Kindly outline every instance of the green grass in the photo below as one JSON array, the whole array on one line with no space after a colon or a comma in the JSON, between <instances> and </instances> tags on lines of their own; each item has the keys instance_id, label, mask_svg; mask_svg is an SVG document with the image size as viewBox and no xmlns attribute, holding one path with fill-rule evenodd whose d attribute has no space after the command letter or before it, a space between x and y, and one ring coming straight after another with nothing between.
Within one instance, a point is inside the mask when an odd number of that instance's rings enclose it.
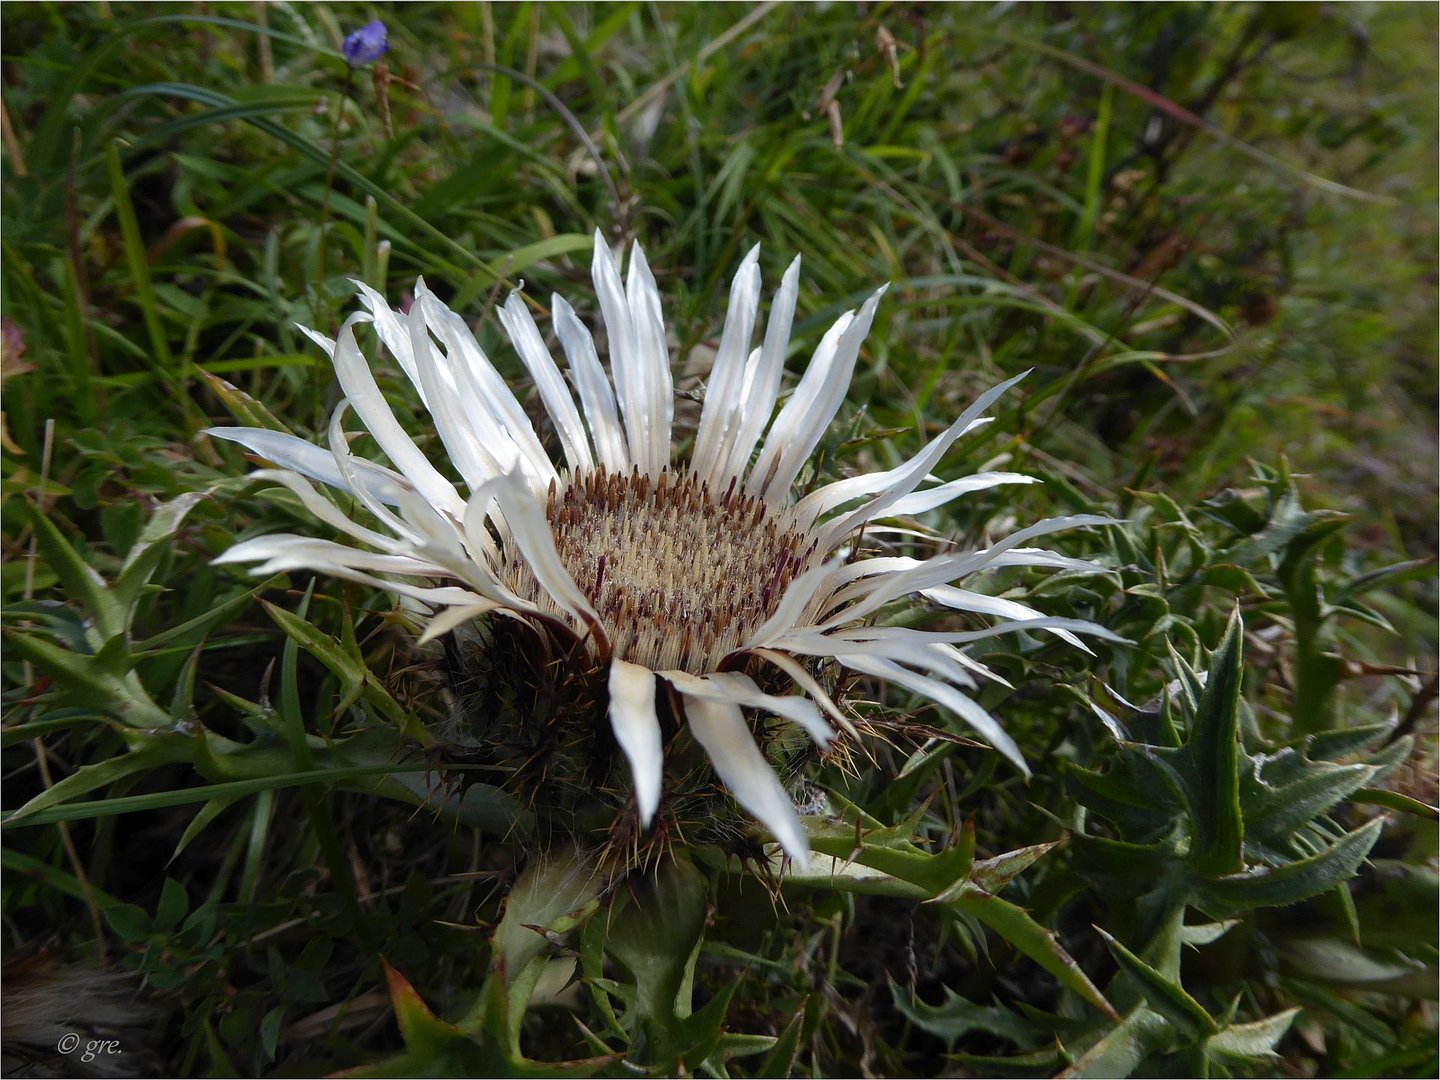
<instances>
[{"instance_id":1,"label":"green grass","mask_svg":"<svg viewBox=\"0 0 1440 1080\"><path fill-rule=\"evenodd\" d=\"M518 1070L720 1075L1018 1075L1431 1075L1435 1074L1436 11L1420 5L771 6L521 5L7 5L3 13L4 618L5 994L60 971L79 980L63 1018L168 1075L322 1074L349 1067L489 1075ZM991 426L962 442L938 470L948 476L1000 460L1047 483L966 500L932 524L965 540L1061 511L1105 512L1123 523L1057 545L1115 568L1102 578L1017 573L994 584L1052 613L1096 619L1134 642L1089 656L1030 637L980 650L1018 689L985 693L1035 769L1029 785L991 753L959 745L878 747L856 776L816 769L836 813L816 847L872 867L867 883L791 880L780 893L707 849L598 897L573 867L532 857L525 809L475 787L462 803L437 786L464 773L440 731L444 676L390 596L304 574L257 582L209 561L245 534L309 526L299 508L256 498L241 455L197 432L236 420L321 435L337 394L327 363L292 324L334 333L361 277L398 303L418 275L465 315L515 386L523 372L489 314L509 286L585 300L592 232L642 240L666 300L677 372L719 333L730 274L756 241L767 283L805 256L791 373L836 314L892 281L822 468L837 473L897 463L999 379L1034 368ZM348 73L340 37L379 14L391 31L385 66ZM5 1064L56 1063L55 1035L6 1029ZM398 371L382 371L404 423L423 432ZM1273 866L1264 888L1236 885L1232 857ZM873 685L862 696L893 716L917 704ZM99 966L127 972L119 1013ZM552 925L570 953L522 929Z\"/></svg>"}]
</instances>

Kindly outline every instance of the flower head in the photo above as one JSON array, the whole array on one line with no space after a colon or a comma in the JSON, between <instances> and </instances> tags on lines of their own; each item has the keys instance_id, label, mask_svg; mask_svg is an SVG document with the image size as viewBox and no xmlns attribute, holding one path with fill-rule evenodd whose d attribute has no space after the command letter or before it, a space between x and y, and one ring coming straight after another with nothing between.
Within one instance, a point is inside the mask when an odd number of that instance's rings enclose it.
<instances>
[{"instance_id":1,"label":"flower head","mask_svg":"<svg viewBox=\"0 0 1440 1080\"><path fill-rule=\"evenodd\" d=\"M389 46L387 29L383 21L375 20L347 35L342 42L342 54L350 68L364 67L378 60L388 52Z\"/></svg>"},{"instance_id":2,"label":"flower head","mask_svg":"<svg viewBox=\"0 0 1440 1080\"><path fill-rule=\"evenodd\" d=\"M257 564L257 574L307 568L382 587L420 603L430 613L426 640L484 618L531 629L600 677L597 693L630 771L641 825L648 825L661 804L667 757L697 744L735 800L761 820L797 863L810 851L792 801L758 744L750 717L774 716L796 723L822 748L852 723L833 698L835 670L890 680L948 709L1023 770L1026 763L1000 724L962 691L992 674L957 646L1020 627L1048 629L1078 645L1073 632L1106 633L1089 623L1049 618L1016 602L960 588L955 582L977 571L1004 566L1094 567L1025 545L1044 534L1105 519L1079 515L1041 521L981 550L954 551L926 559L869 556L856 537L886 535L884 520L926 512L976 490L1034 481L1010 472L986 472L928 486L943 455L1019 377L986 392L913 458L896 468L838 480L797 499L792 488L842 402L884 288L830 327L786 403L776 413L798 290L800 259L786 271L761 332L758 246L739 268L690 454L674 461L675 398L660 296L641 248L634 246L626 278L597 232L592 275L608 344L608 373L587 327L563 298L552 298L552 330L566 356L568 382L518 291L498 313L552 423L562 460L553 460L521 406L465 324L420 282L404 316L358 282L364 309L350 316L334 341L307 330L330 355L346 399L332 417L328 450L268 429L211 429L284 468L257 474L283 485L355 546L284 533L239 542L216 561ZM423 401L464 492L420 450L382 397L354 331L370 322ZM996 624L979 630L935 632L872 623L884 606L914 593L943 607L991 616ZM390 465L355 457L342 424L354 411ZM311 479L355 496L379 527L357 523L311 485Z\"/></svg>"}]
</instances>

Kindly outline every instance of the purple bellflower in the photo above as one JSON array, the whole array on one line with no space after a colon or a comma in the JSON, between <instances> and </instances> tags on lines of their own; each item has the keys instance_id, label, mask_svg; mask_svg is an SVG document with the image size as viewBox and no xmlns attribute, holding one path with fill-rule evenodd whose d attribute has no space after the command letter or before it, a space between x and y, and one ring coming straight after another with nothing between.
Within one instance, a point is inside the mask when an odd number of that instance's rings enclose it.
<instances>
[{"instance_id":1,"label":"purple bellflower","mask_svg":"<svg viewBox=\"0 0 1440 1080\"><path fill-rule=\"evenodd\" d=\"M375 20L344 37L342 45L342 52L346 61L352 69L366 66L374 62L387 53L389 48L387 28L381 20Z\"/></svg>"}]
</instances>

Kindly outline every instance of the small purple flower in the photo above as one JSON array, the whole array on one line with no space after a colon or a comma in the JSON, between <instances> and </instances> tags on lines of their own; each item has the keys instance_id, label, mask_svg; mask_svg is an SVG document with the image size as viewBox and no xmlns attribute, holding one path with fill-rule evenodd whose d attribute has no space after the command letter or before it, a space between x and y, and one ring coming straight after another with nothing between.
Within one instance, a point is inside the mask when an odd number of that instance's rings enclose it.
<instances>
[{"instance_id":1,"label":"small purple flower","mask_svg":"<svg viewBox=\"0 0 1440 1080\"><path fill-rule=\"evenodd\" d=\"M387 53L389 48L387 28L381 20L375 20L346 36L342 44L342 54L351 68L357 68L369 65Z\"/></svg>"}]
</instances>

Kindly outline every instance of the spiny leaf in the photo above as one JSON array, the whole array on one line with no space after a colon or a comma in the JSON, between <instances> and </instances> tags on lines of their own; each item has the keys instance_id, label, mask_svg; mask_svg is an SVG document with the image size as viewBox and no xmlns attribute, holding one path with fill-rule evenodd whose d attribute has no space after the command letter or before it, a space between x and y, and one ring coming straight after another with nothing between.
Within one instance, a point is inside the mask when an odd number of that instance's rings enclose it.
<instances>
[{"instance_id":1,"label":"spiny leaf","mask_svg":"<svg viewBox=\"0 0 1440 1080\"><path fill-rule=\"evenodd\" d=\"M932 897L968 879L974 856L975 840L973 823L967 823L956 843L936 853L928 853L912 842L916 820L908 820L897 826L862 832L840 824L813 820L813 824L807 822L812 849L835 858L872 868L916 887L927 896Z\"/></svg>"},{"instance_id":2,"label":"spiny leaf","mask_svg":"<svg viewBox=\"0 0 1440 1080\"><path fill-rule=\"evenodd\" d=\"M943 1040L952 1047L971 1032L978 1031L1004 1038L1022 1049L1031 1049L1038 1038L1043 1038L1043 1031L1020 1016L1000 1005L985 1007L966 1000L947 986L943 988L945 997L941 1004L932 1005L903 991L892 978L889 983L893 1002L897 1010L923 1030Z\"/></svg>"},{"instance_id":3,"label":"spiny leaf","mask_svg":"<svg viewBox=\"0 0 1440 1080\"><path fill-rule=\"evenodd\" d=\"M1064 839L1020 848L989 859L973 862L969 881L987 892L995 893L1000 891L1039 859L1064 843ZM964 883L958 883L940 896L937 900L948 899L950 893L957 893ZM973 847L973 823L967 823L967 827Z\"/></svg>"},{"instance_id":4,"label":"spiny leaf","mask_svg":"<svg viewBox=\"0 0 1440 1080\"><path fill-rule=\"evenodd\" d=\"M1346 766L1323 762L1307 762L1300 777L1292 782L1272 787L1266 781L1263 757L1244 778L1242 793L1248 842L1251 835L1273 846L1283 843L1305 824L1319 818L1368 782L1376 772L1374 768L1363 764Z\"/></svg>"},{"instance_id":5,"label":"spiny leaf","mask_svg":"<svg viewBox=\"0 0 1440 1080\"><path fill-rule=\"evenodd\" d=\"M1398 949L1361 948L1348 941L1328 936L1308 935L1287 940L1281 946L1281 956L1285 969L1308 979L1351 991L1394 995L1435 1000L1437 996L1437 974L1433 951L1430 964L1407 956ZM1413 951L1420 943L1411 942L1409 948ZM1433 909L1430 920L1433 929Z\"/></svg>"},{"instance_id":6,"label":"spiny leaf","mask_svg":"<svg viewBox=\"0 0 1440 1080\"><path fill-rule=\"evenodd\" d=\"M104 642L123 634L126 629L123 606L110 591L103 577L88 564L70 544L46 513L33 503L26 503L39 554L58 576L69 598L82 605L95 621L98 638L93 644L97 648Z\"/></svg>"},{"instance_id":7,"label":"spiny leaf","mask_svg":"<svg viewBox=\"0 0 1440 1080\"><path fill-rule=\"evenodd\" d=\"M712 1054L720 1041L729 1012L730 1003L744 978L738 978L725 984L703 1008L682 1021L682 1036L687 1048L681 1060L688 1071L693 1072Z\"/></svg>"},{"instance_id":8,"label":"spiny leaf","mask_svg":"<svg viewBox=\"0 0 1440 1080\"><path fill-rule=\"evenodd\" d=\"M503 916L494 935L496 962L500 971L517 973L544 950L547 939L530 927L553 928L561 919L579 912L593 911L596 897L604 890L605 878L596 865L577 851L539 853L520 875L506 900Z\"/></svg>"},{"instance_id":9,"label":"spiny leaf","mask_svg":"<svg viewBox=\"0 0 1440 1080\"><path fill-rule=\"evenodd\" d=\"M1341 838L1333 845L1317 855L1278 867L1254 867L1240 873L1196 882L1194 895L1196 904L1214 916L1222 917L1261 907L1290 905L1320 894L1351 877L1378 838L1383 826L1382 819L1375 819Z\"/></svg>"},{"instance_id":10,"label":"spiny leaf","mask_svg":"<svg viewBox=\"0 0 1440 1080\"><path fill-rule=\"evenodd\" d=\"M1167 1042L1170 1035L1170 1025L1162 1015L1142 1006L1134 1010L1093 1045L1078 1060L1057 1074L1063 1078L1121 1078L1130 1076L1144 1059Z\"/></svg>"},{"instance_id":11,"label":"spiny leaf","mask_svg":"<svg viewBox=\"0 0 1440 1080\"><path fill-rule=\"evenodd\" d=\"M261 600L261 605L288 637L318 659L340 678L346 690L356 689L363 684L366 670L362 660L347 653L339 644L304 619L265 600Z\"/></svg>"},{"instance_id":12,"label":"spiny leaf","mask_svg":"<svg viewBox=\"0 0 1440 1080\"><path fill-rule=\"evenodd\" d=\"M1293 1008L1247 1024L1233 1024L1205 1040L1205 1052L1213 1057L1228 1058L1236 1064L1253 1064L1256 1059L1266 1060L1275 1056L1274 1049L1301 1010Z\"/></svg>"},{"instance_id":13,"label":"spiny leaf","mask_svg":"<svg viewBox=\"0 0 1440 1080\"><path fill-rule=\"evenodd\" d=\"M223 602L216 604L197 616L177 625L171 626L131 646L130 653L132 658L139 660L151 655L159 655L163 650L171 648L190 648L197 645L211 627L228 621L235 615L253 603L255 596L263 586L258 586L252 590L238 594Z\"/></svg>"},{"instance_id":14,"label":"spiny leaf","mask_svg":"<svg viewBox=\"0 0 1440 1080\"><path fill-rule=\"evenodd\" d=\"M1232 614L1226 633L1211 659L1204 690L1200 695L1184 748L1178 754L1189 768L1196 813L1191 862L1202 874L1225 873L1239 869L1242 864L1243 825L1239 793L1238 728L1243 630L1237 608Z\"/></svg>"},{"instance_id":15,"label":"spiny leaf","mask_svg":"<svg viewBox=\"0 0 1440 1080\"><path fill-rule=\"evenodd\" d=\"M1217 940L1240 923L1239 919L1231 919L1211 923L1186 925L1181 927L1180 933L1181 941L1185 944L1193 946L1207 945Z\"/></svg>"},{"instance_id":16,"label":"spiny leaf","mask_svg":"<svg viewBox=\"0 0 1440 1080\"><path fill-rule=\"evenodd\" d=\"M1175 981L1168 978L1137 956L1106 931L1097 927L1097 932L1101 935L1122 969L1138 984L1148 1006L1193 1039L1213 1034L1219 1029L1214 1020L1204 1008Z\"/></svg>"},{"instance_id":17,"label":"spiny leaf","mask_svg":"<svg viewBox=\"0 0 1440 1080\"><path fill-rule=\"evenodd\" d=\"M290 434L289 430L264 404L219 376L197 369L217 398L242 426L258 427Z\"/></svg>"},{"instance_id":18,"label":"spiny leaf","mask_svg":"<svg viewBox=\"0 0 1440 1080\"><path fill-rule=\"evenodd\" d=\"M1386 739L1394 729L1394 723L1383 723L1343 728L1311 735L1305 740L1306 756L1312 760L1340 761L1372 747Z\"/></svg>"},{"instance_id":19,"label":"spiny leaf","mask_svg":"<svg viewBox=\"0 0 1440 1080\"><path fill-rule=\"evenodd\" d=\"M202 492L186 492L159 506L146 523L139 537L129 550L113 587L114 597L123 606L127 620L133 616L134 608L144 588L148 585L163 556L169 548L168 540L180 529L189 513L207 496Z\"/></svg>"},{"instance_id":20,"label":"spiny leaf","mask_svg":"<svg viewBox=\"0 0 1440 1080\"><path fill-rule=\"evenodd\" d=\"M782 1080L792 1075L793 1064L807 1016L808 998L783 1030L767 1054L765 1059L752 1075L758 1080Z\"/></svg>"},{"instance_id":21,"label":"spiny leaf","mask_svg":"<svg viewBox=\"0 0 1440 1080\"><path fill-rule=\"evenodd\" d=\"M1084 1000L1114 1019L1119 1019L1108 1001L1060 944L1057 935L1041 926L1025 910L998 897L972 890L950 902L959 911L973 916L996 932L1001 938L1044 968Z\"/></svg>"},{"instance_id":22,"label":"spiny leaf","mask_svg":"<svg viewBox=\"0 0 1440 1080\"><path fill-rule=\"evenodd\" d=\"M174 723L168 712L150 699L133 674L121 677L105 669L92 657L66 650L34 636L5 629L4 640L22 656L53 677L57 686L69 701L115 717L134 728L152 729L169 727Z\"/></svg>"},{"instance_id":23,"label":"spiny leaf","mask_svg":"<svg viewBox=\"0 0 1440 1080\"><path fill-rule=\"evenodd\" d=\"M680 1021L691 1014L690 989L694 960L702 938L706 911L706 885L703 877L687 859L678 858L645 877L632 879L627 896L611 910L609 933L604 947L630 971L636 985L636 1010L652 1042L655 1064L673 1065L685 1049L680 1043Z\"/></svg>"}]
</instances>

